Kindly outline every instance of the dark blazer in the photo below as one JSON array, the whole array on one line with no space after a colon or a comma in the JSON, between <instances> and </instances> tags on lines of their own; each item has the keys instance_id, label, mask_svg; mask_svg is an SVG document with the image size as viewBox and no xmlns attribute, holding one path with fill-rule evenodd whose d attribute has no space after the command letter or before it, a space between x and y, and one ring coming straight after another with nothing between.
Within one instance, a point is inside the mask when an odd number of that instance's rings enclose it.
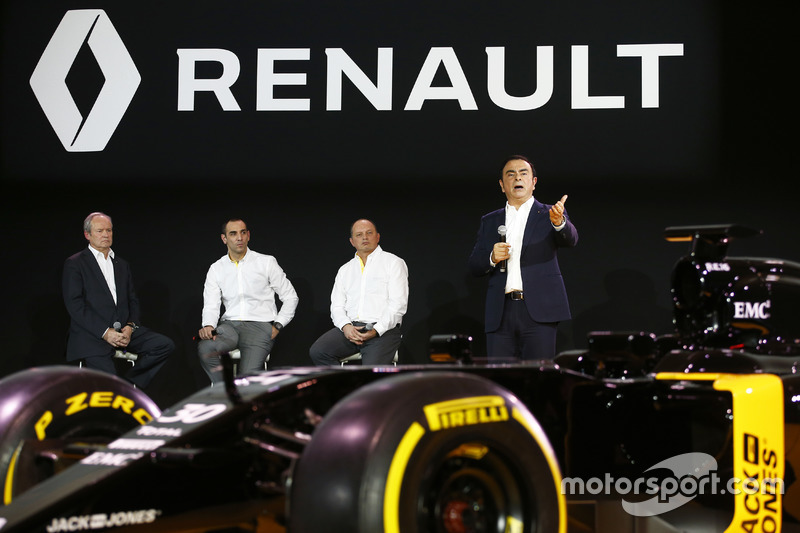
<instances>
[{"instance_id":1,"label":"dark blazer","mask_svg":"<svg viewBox=\"0 0 800 533\"><path fill-rule=\"evenodd\" d=\"M577 230L568 218L565 226L560 232L554 229L549 217L550 206L534 200L526 226L520 259L521 272L525 297L524 301L531 317L538 322L557 322L571 318L566 290L557 260L557 247L574 247L578 240ZM498 329L502 318L507 273L501 272L499 266L491 267L490 256L494 245L499 239L497 228L505 223L505 209L501 208L482 217L475 245L468 262L470 272L477 276L489 275L485 313L485 332L492 332Z\"/></svg>"},{"instance_id":2,"label":"dark blazer","mask_svg":"<svg viewBox=\"0 0 800 533\"><path fill-rule=\"evenodd\" d=\"M86 249L68 258L65 263L63 271L62 287L64 302L71 319L67 349L67 360L71 361L88 357L114 354L114 348L102 338L104 332L116 322L124 325L129 322L140 323L139 304L133 285L130 268L127 262L117 257L113 259L117 299L116 305L98 264L91 251Z\"/></svg>"}]
</instances>

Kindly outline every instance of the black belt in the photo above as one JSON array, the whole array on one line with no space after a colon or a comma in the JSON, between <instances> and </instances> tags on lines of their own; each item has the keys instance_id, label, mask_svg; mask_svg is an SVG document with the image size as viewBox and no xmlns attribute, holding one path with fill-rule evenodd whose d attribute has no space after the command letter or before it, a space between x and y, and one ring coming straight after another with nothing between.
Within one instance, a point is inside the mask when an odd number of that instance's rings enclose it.
<instances>
[{"instance_id":1,"label":"black belt","mask_svg":"<svg viewBox=\"0 0 800 533\"><path fill-rule=\"evenodd\" d=\"M511 299L512 300L519 301L524 300L524 298L523 291L519 290L516 290L505 293L507 298Z\"/></svg>"},{"instance_id":2,"label":"black belt","mask_svg":"<svg viewBox=\"0 0 800 533\"><path fill-rule=\"evenodd\" d=\"M370 329L378 322L368 322L354 321L350 323L355 327L358 328L362 328L366 326L370 326L369 330ZM394 327L397 328L401 327L401 323L399 323Z\"/></svg>"}]
</instances>

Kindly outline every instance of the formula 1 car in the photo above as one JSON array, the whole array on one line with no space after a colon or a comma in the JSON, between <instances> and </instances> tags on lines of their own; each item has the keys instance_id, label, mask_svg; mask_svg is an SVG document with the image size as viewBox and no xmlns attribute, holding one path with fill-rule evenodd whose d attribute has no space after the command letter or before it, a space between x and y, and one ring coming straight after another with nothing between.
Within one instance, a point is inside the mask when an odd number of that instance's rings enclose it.
<instances>
[{"instance_id":1,"label":"formula 1 car","mask_svg":"<svg viewBox=\"0 0 800 533\"><path fill-rule=\"evenodd\" d=\"M666 228L667 239L692 242L691 252L676 263L672 281L675 333L658 337L648 332L599 332L589 335L589 349L560 353L554 361L491 364L472 358L467 335L441 335L431 340L431 364L381 367L286 368L235 378L229 356L222 354L225 387L207 387L162 412L146 395L115 377L73 367L42 367L15 374L0 381L0 533L88 531L151 532L454 533L745 531L800 531L800 330L794 315L800 301L800 265L783 260L726 257L729 241L759 233L736 225Z\"/></svg>"}]
</instances>

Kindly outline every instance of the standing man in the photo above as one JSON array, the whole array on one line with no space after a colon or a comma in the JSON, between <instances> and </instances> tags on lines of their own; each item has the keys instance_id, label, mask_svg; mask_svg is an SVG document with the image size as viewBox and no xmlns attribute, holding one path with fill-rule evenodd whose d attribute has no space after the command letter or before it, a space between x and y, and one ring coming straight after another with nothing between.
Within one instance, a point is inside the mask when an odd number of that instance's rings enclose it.
<instances>
[{"instance_id":1,"label":"standing man","mask_svg":"<svg viewBox=\"0 0 800 533\"><path fill-rule=\"evenodd\" d=\"M350 228L350 242L356 251L355 256L338 270L331 295L331 317L334 327L317 339L310 349L310 357L315 365L338 365L341 358L361 352L363 365L386 365L391 364L401 341L400 325L408 304L408 270L405 262L396 255L383 251L379 245L380 235L372 221L360 218Z\"/></svg>"},{"instance_id":2,"label":"standing man","mask_svg":"<svg viewBox=\"0 0 800 533\"><path fill-rule=\"evenodd\" d=\"M469 259L469 268L474 276L489 275L485 312L485 331L487 335L487 350L489 359L520 358L525 360L554 358L558 322L571 318L566 290L557 260L557 248L576 246L578 239L577 230L568 218L564 206L567 194L552 206L534 200L533 193L537 180L535 168L525 156L515 155L505 160L499 185L507 200L505 207L482 216L476 243ZM498 230L503 225L507 233L502 243Z\"/></svg>"},{"instance_id":3,"label":"standing man","mask_svg":"<svg viewBox=\"0 0 800 533\"><path fill-rule=\"evenodd\" d=\"M213 383L223 381L218 353L239 348L241 356L238 374L246 374L262 369L273 347L275 338L294 316L299 300L297 293L274 257L253 251L248 248L250 233L242 219L230 219L223 225L221 239L228 249L227 253L209 267L204 287L203 296L202 327L199 331L198 352L201 364ZM275 299L276 293L282 304L279 313ZM226 310L220 318L221 303Z\"/></svg>"},{"instance_id":4,"label":"standing man","mask_svg":"<svg viewBox=\"0 0 800 533\"><path fill-rule=\"evenodd\" d=\"M89 243L87 248L67 259L64 266L62 287L65 306L71 318L71 322L67 347L67 360L72 361L82 359L85 367L109 373L116 374L113 355L119 349L138 354L138 359L123 377L140 388L146 388L175 347L172 340L141 325L139 302L135 292L129 264L116 256L111 248L113 237L113 226L111 218L103 213L95 212L87 216L83 225L84 236Z\"/></svg>"}]
</instances>

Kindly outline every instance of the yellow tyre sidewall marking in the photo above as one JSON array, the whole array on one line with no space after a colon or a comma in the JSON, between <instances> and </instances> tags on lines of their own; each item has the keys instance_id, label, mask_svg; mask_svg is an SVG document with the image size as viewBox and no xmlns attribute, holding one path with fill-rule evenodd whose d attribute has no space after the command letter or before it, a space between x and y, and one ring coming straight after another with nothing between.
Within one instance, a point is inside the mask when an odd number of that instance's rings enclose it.
<instances>
[{"instance_id":1,"label":"yellow tyre sidewall marking","mask_svg":"<svg viewBox=\"0 0 800 533\"><path fill-rule=\"evenodd\" d=\"M567 524L566 498L561 489L562 479L558 462L546 436L539 425L532 426L530 422L521 411L515 408L512 411L512 417L520 423L533 437L546 458L550 471L555 483L554 488L555 492L558 496L559 530L560 533L565 533Z\"/></svg>"},{"instance_id":2,"label":"yellow tyre sidewall marking","mask_svg":"<svg viewBox=\"0 0 800 533\"><path fill-rule=\"evenodd\" d=\"M4 487L4 493L3 504L8 505L12 500L13 488L13 484L17 460L22 448L21 442L15 450L10 460L6 476Z\"/></svg>"},{"instance_id":3,"label":"yellow tyre sidewall marking","mask_svg":"<svg viewBox=\"0 0 800 533\"><path fill-rule=\"evenodd\" d=\"M384 533L400 533L399 522L399 501L403 477L410 457L418 443L425 433L425 429L415 421L409 428L402 439L392 460L387 478L384 500Z\"/></svg>"},{"instance_id":4,"label":"yellow tyre sidewall marking","mask_svg":"<svg viewBox=\"0 0 800 533\"><path fill-rule=\"evenodd\" d=\"M64 413L67 417L83 411L88 408L107 408L118 409L129 415L140 425L144 425L155 418L146 408L140 407L133 412L133 407L137 407L135 401L112 391L95 391L91 393L83 392L66 399L67 408ZM18 445L10 460L3 487L3 505L8 505L13 500L13 489L16 466L17 461L21 452L24 439ZM54 419L53 411L46 409L33 425L34 432L37 440L41 441L47 439L47 429Z\"/></svg>"},{"instance_id":5,"label":"yellow tyre sidewall marking","mask_svg":"<svg viewBox=\"0 0 800 533\"><path fill-rule=\"evenodd\" d=\"M384 533L400 533L399 518L399 505L402 483L409 460L414 450L426 431L420 423L414 422L405 433L398 446L392 459L387 477L384 499ZM554 489L558 499L559 533L566 533L566 502L565 497L561 492L561 475L555 455L541 427L517 408L512 408L512 417L530 433L544 455L549 466L551 474L555 482ZM480 397L479 402L483 402L490 397ZM463 399L456 402L469 402L471 399Z\"/></svg>"}]
</instances>

